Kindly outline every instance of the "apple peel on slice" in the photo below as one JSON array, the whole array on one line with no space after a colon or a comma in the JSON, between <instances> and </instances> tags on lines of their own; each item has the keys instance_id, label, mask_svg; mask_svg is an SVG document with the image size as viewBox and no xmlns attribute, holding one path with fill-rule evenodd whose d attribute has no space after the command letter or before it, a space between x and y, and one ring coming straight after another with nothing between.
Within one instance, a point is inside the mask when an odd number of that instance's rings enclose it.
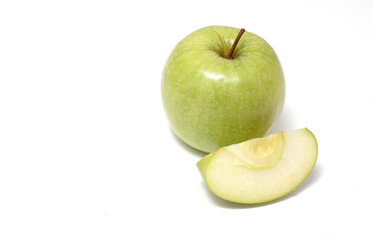
<instances>
[{"instance_id":1,"label":"apple peel on slice","mask_svg":"<svg viewBox=\"0 0 373 240\"><path fill-rule=\"evenodd\" d=\"M261 138L252 139L244 142L220 148L201 159L197 164L197 166L208 188L217 196L228 201L247 204L251 204L267 202L278 198L285 195L294 190L303 182L315 166L318 150L318 146L315 136L306 128L293 131L280 132Z\"/></svg>"}]
</instances>

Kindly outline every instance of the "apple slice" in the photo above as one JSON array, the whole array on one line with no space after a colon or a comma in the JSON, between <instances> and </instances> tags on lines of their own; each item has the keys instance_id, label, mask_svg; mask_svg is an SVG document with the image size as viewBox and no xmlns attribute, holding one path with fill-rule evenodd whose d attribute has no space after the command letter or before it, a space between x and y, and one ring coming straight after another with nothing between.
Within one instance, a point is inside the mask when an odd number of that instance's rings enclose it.
<instances>
[{"instance_id":1,"label":"apple slice","mask_svg":"<svg viewBox=\"0 0 373 240\"><path fill-rule=\"evenodd\" d=\"M204 180L211 191L216 195L223 199L234 202L249 204L260 203L270 201L278 198L292 191L307 177L314 167L317 158L318 148L316 138L307 128L292 131L275 133L266 137L253 139L240 143L220 148L201 159L197 164L197 166Z\"/></svg>"}]
</instances>

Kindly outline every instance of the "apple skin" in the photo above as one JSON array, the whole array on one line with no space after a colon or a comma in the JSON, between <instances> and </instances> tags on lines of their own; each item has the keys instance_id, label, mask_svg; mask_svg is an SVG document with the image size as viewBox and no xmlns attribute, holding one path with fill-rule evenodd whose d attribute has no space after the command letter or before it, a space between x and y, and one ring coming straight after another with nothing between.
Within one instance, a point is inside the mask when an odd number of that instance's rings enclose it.
<instances>
[{"instance_id":1,"label":"apple skin","mask_svg":"<svg viewBox=\"0 0 373 240\"><path fill-rule=\"evenodd\" d=\"M194 31L177 44L166 62L162 77L161 88L163 105L172 129L179 138L192 147L204 152L210 152L221 147L264 136L269 132L279 118L283 107L285 96L285 83L282 68L277 55L269 44L257 35L247 32L242 35L233 53L233 59L225 58L240 30L236 28L220 26L211 26Z\"/></svg>"}]
</instances>

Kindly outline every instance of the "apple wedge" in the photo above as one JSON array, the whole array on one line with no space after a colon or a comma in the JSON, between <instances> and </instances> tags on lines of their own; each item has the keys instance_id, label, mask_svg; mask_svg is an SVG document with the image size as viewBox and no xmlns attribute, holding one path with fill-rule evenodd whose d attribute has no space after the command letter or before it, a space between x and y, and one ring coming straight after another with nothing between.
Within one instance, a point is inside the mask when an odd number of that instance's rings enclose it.
<instances>
[{"instance_id":1,"label":"apple wedge","mask_svg":"<svg viewBox=\"0 0 373 240\"><path fill-rule=\"evenodd\" d=\"M262 203L276 199L294 190L307 177L314 167L317 159L318 147L315 136L308 129L304 128L293 131L281 132L270 135L266 137L253 139L240 143L220 148L201 159L197 164L197 166L206 184L211 191L220 198L233 202L248 204Z\"/></svg>"}]
</instances>

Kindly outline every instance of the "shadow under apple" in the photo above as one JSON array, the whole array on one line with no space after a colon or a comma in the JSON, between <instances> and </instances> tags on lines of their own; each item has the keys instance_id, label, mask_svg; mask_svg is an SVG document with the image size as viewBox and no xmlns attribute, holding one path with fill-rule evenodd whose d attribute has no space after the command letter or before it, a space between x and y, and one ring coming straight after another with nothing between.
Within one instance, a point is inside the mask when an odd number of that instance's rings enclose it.
<instances>
[{"instance_id":1,"label":"shadow under apple","mask_svg":"<svg viewBox=\"0 0 373 240\"><path fill-rule=\"evenodd\" d=\"M174 132L170 126L169 129L171 133L171 134L177 143L184 149L188 152L196 156L200 158L198 159L202 158L208 154L208 153L203 152L194 148L187 144L177 136Z\"/></svg>"},{"instance_id":2,"label":"shadow under apple","mask_svg":"<svg viewBox=\"0 0 373 240\"><path fill-rule=\"evenodd\" d=\"M290 108L290 106L285 104L283 108L282 112L277 122L274 127L270 132L269 134L271 134L283 131L290 131L295 129L294 126L295 125L294 122L295 116Z\"/></svg>"}]
</instances>

